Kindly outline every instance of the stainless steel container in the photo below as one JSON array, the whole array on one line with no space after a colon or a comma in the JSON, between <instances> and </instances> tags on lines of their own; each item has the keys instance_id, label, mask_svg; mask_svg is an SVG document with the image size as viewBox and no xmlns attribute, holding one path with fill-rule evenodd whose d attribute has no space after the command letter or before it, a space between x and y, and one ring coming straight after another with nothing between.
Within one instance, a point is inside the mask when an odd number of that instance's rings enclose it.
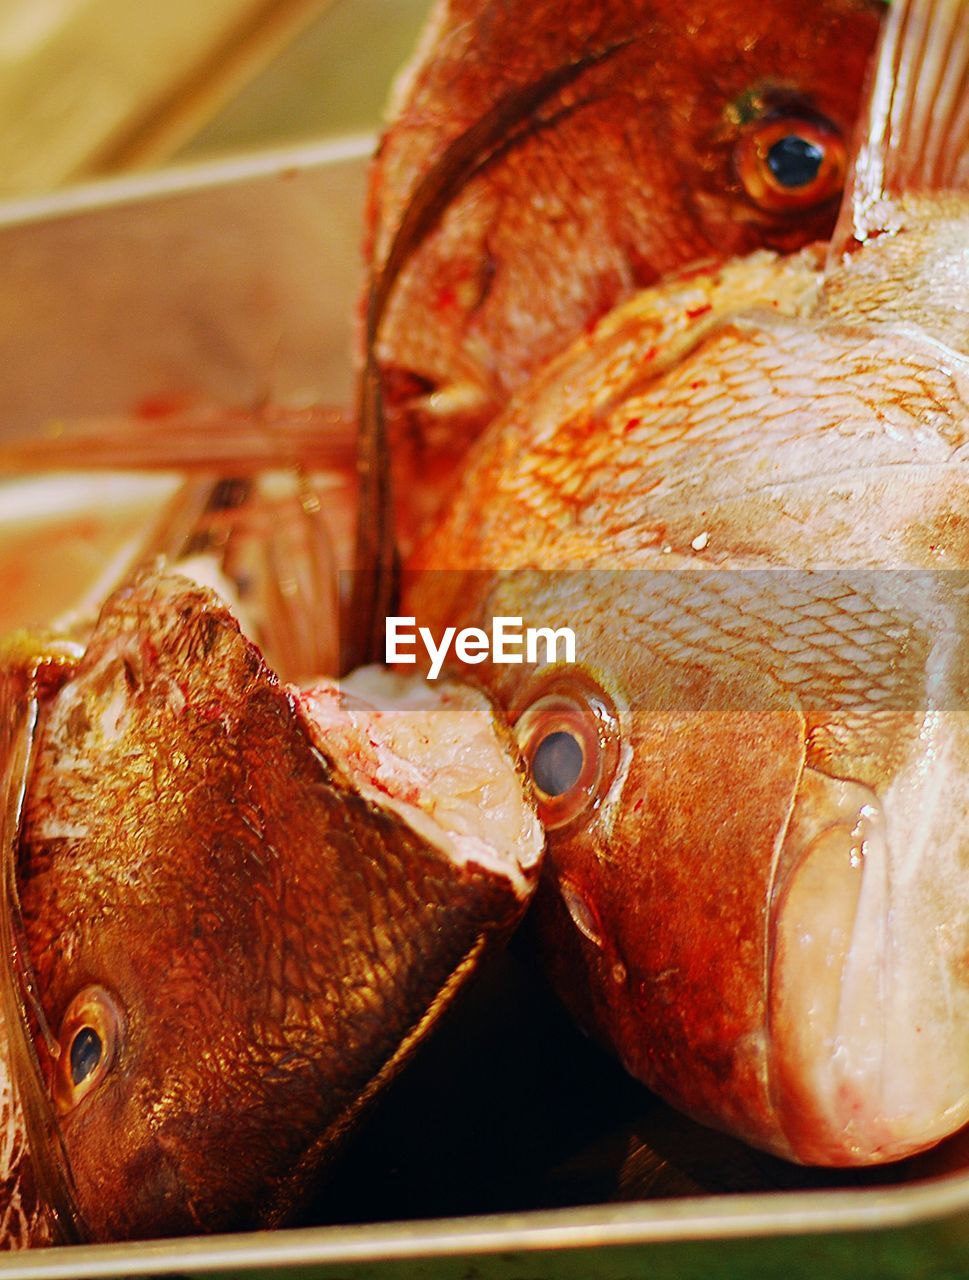
<instances>
[{"instance_id":1,"label":"stainless steel container","mask_svg":"<svg viewBox=\"0 0 969 1280\"><path fill-rule=\"evenodd\" d=\"M262 401L348 403L351 391L349 331L357 283L366 138L258 159L117 182L8 206L0 214L0 433L42 432L63 419L125 413L147 398L182 396L237 405ZM349 1226L315 1227L208 1239L48 1250L0 1259L0 1276L71 1277L162 1274L259 1276L271 1274L418 1280L506 1280L759 1277L953 1277L969 1275L969 1145L957 1138L938 1154L855 1187L683 1196L628 1200L586 1207ZM30 558L49 533L47 555L61 555L65 522L84 510L116 513L130 521L145 503L161 501L172 481L66 476L7 482L0 489L0 555ZM505 1024L508 1036L523 1036L529 1017ZM467 1085L467 1107L479 1105L479 1083ZM593 1074L586 1087L601 1092L611 1087ZM438 1070L447 1071L447 1045L438 1050ZM96 538L89 557L92 582L97 570ZM43 609L65 604L54 590ZM457 1164L444 1175L458 1181L465 1175ZM574 1118L564 1100L561 1126ZM666 1185L660 1176L650 1182L654 1194ZM366 1197L354 1216L367 1217ZM757 1185L779 1185L766 1175Z\"/></svg>"}]
</instances>

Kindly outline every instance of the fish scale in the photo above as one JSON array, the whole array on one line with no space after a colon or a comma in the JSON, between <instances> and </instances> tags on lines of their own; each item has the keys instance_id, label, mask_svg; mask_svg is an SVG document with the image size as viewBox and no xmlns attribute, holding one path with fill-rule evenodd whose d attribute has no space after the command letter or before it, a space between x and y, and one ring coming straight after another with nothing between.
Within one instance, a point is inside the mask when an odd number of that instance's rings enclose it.
<instances>
[{"instance_id":1,"label":"fish scale","mask_svg":"<svg viewBox=\"0 0 969 1280\"><path fill-rule=\"evenodd\" d=\"M529 454L530 394L517 403L505 428L523 455L516 467L505 466L510 447L502 439L476 453L470 483L523 499L516 512L486 512L475 536L493 545L492 528L500 525L523 546L540 537L543 562L553 568L556 558L555 534L545 535L531 515L538 507L554 529L558 495L566 476L580 477L576 496L594 503L590 514L577 516L592 523L608 508L610 528L641 521L645 494L649 518L670 520L685 541L683 490L700 484L703 504L743 503L749 490L777 483L805 488L805 503L830 479L889 465L948 464L969 433L969 408L951 370L938 364L919 342L855 332L833 336L818 327L773 322L765 334L734 328L715 340L649 394L633 398L596 429L587 429L581 415L562 424L560 435ZM812 398L759 397L763 385L773 386L771 370L796 359L812 388ZM717 370L719 397L697 407L690 402L695 373ZM775 563L810 563L802 539L787 553L773 545L768 526L765 551ZM903 384L898 399L883 405L873 397L872 371ZM900 431L896 457L886 456L885 425ZM825 432L824 470L818 475L818 452L812 439ZM602 435L616 439L619 450L603 457ZM809 536L816 537L814 516L805 523Z\"/></svg>"}]
</instances>

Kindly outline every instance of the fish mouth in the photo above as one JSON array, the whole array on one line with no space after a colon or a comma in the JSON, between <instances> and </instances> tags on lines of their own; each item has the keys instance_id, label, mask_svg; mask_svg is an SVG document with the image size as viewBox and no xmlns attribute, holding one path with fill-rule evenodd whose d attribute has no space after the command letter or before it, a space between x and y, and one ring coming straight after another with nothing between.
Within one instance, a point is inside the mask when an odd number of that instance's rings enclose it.
<instances>
[{"instance_id":1,"label":"fish mouth","mask_svg":"<svg viewBox=\"0 0 969 1280\"><path fill-rule=\"evenodd\" d=\"M345 784L374 806L391 813L421 839L448 857L456 868L507 877L519 898L526 898L534 887L546 840L523 775L517 746L487 697L474 688L447 681L434 688L420 677L405 677L374 665L359 669L342 681L322 680L293 692L298 714L312 742Z\"/></svg>"},{"instance_id":2,"label":"fish mouth","mask_svg":"<svg viewBox=\"0 0 969 1280\"><path fill-rule=\"evenodd\" d=\"M768 982L770 1086L774 1108L790 1148L781 1153L807 1164L850 1166L896 1161L933 1146L969 1119L962 1035L945 1032L931 998L946 981L923 929L920 955L906 950L907 900L918 894L911 884L904 893L893 883L892 812L869 787L807 769L781 855L772 913Z\"/></svg>"}]
</instances>

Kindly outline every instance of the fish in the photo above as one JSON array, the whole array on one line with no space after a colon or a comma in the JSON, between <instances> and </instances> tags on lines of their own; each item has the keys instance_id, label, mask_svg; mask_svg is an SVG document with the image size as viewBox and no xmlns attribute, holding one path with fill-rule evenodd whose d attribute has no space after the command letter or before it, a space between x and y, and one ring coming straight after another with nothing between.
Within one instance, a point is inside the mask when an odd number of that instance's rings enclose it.
<instances>
[{"instance_id":1,"label":"fish","mask_svg":"<svg viewBox=\"0 0 969 1280\"><path fill-rule=\"evenodd\" d=\"M818 0L807 9L779 0L611 0L544 3L437 0L414 58L398 77L369 184L365 254L369 279L361 303L362 431L386 430L396 492L396 536L405 552L448 495L471 442L540 368L623 300L674 273L765 247L787 253L832 234L842 192L846 154L867 66L885 9L880 0ZM370 513L388 503L376 485L362 505Z\"/></svg>"},{"instance_id":2,"label":"fish","mask_svg":"<svg viewBox=\"0 0 969 1280\"><path fill-rule=\"evenodd\" d=\"M576 632L576 664L513 661L466 668L503 710L529 764L549 842L532 924L537 959L578 1021L648 1087L696 1119L791 1161L836 1167L891 1162L931 1146L969 1121L969 990L967 952L969 594L966 498L969 458L969 17L967 0L894 0L880 40L834 238L784 258L765 251L645 291L609 313L518 392L473 448L449 506L406 561L402 610L437 634L445 625L490 627L497 616Z\"/></svg>"},{"instance_id":3,"label":"fish","mask_svg":"<svg viewBox=\"0 0 969 1280\"><path fill-rule=\"evenodd\" d=\"M7 1248L77 1240L121 1240L279 1224L287 1219L318 1181L357 1120L427 1037L474 973L516 925L534 888L545 839L521 773L517 747L482 693L453 684L435 688L376 670L288 685L270 667L223 597L179 565L146 564L110 596L84 638L22 635L6 641L0 663L3 870L0 1069L2 1242Z\"/></svg>"},{"instance_id":4,"label":"fish","mask_svg":"<svg viewBox=\"0 0 969 1280\"><path fill-rule=\"evenodd\" d=\"M332 608L311 602L322 643L275 591L284 618L254 648L239 601L160 570L127 580L80 638L44 637L5 649L2 673L8 971L2 979L6 1061L0 1074L0 1108L7 1137L1 1239L11 1246L60 1240L128 1238L281 1222L338 1149L355 1119L430 1029L479 961L513 930L536 884L544 837L518 773L518 744L486 697L451 687L444 704L372 674L334 687L318 675L334 669ZM550 68L521 45L509 7L440 7L409 84L457 99L455 77L472 72L466 118L403 106L382 149L371 191L371 284L364 310L369 384L390 391L389 407L459 426L437 434L455 458L539 363L639 286L695 258L763 243L790 250L830 228L843 178L845 139L883 8L876 0L825 0L804 24L779 7L770 21L741 15L735 2L692 14L693 53L703 47L702 73L673 109L674 76L684 70L681 13L659 4L604 11L593 31L582 11ZM600 247L579 299L568 260L546 284L564 306L532 350L512 334L526 251L479 257L488 292L470 305L485 326L479 371L427 370L393 345L412 329L453 356L469 292L455 276L455 303L431 308L447 321L444 341L414 304L413 280L448 271L447 216L480 218L475 186L525 157L534 166L553 137L604 126L598 105L626 91L635 66L644 113L662 67L666 125L650 108L667 150L674 125L686 173L703 175L687 200L681 170L658 165L648 121L636 135L631 189L628 154L610 178L612 214L626 208L643 233L606 251L597 238L603 208L591 220L551 188L551 220L561 233ZM329 413L195 409L166 406L166 432L132 436L132 422L67 424L53 443L26 441L4 451L6 466L102 465L137 448L137 465L249 475L291 453L301 464L346 465L331 449L346 421ZM362 848L380 883L379 908L407 913L403 936L353 897L347 867ZM360 522L379 531L392 504L364 462ZM420 898L380 877L379 856L395 852L410 874L430 860ZM346 912L340 923L288 907L316 884ZM432 721L470 748L475 765L450 766ZM679 235L666 238L654 210L660 166ZM187 760L213 781L212 808L197 813ZM452 57L459 28L485 53L479 65ZM287 678L277 659L298 631L301 663ZM523 58L512 79L498 71L510 37ZM481 820L515 847L499 859L484 836ZM372 393L361 411L364 437L383 412ZM301 948L324 952L336 967L297 964ZM792 147L817 166L812 174L786 169ZM408 779L408 805L388 786L387 769ZM704 81L717 85L708 113L695 108ZM269 529L270 579L285 551ZM537 31L563 30L546 13L528 16ZM232 440L211 441L212 422L233 428ZM423 121L422 155L412 151L414 120ZM221 786L226 752L241 772ZM393 195L393 182L416 173L424 178ZM530 244L543 244L548 222L538 219ZM190 487L181 517L191 514L198 491ZM381 560L372 539L359 562ZM677 57L654 56L668 38ZM444 842L435 822L457 824ZM395 745L381 737L393 714ZM288 814L303 818L290 841ZM316 444L322 413L329 439ZM260 929L275 941L259 953Z\"/></svg>"}]
</instances>

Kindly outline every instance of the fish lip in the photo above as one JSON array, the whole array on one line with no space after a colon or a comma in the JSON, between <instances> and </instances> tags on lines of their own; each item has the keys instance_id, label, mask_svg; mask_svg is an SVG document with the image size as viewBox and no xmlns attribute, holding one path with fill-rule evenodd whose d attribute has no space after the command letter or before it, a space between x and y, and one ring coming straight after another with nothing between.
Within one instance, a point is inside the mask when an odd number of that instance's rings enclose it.
<instances>
[{"instance_id":1,"label":"fish lip","mask_svg":"<svg viewBox=\"0 0 969 1280\"><path fill-rule=\"evenodd\" d=\"M77 1198L87 1240L143 1239L150 1235L163 1236L205 1232L212 1229L195 1207L197 1199L176 1152L170 1148L162 1132L156 1130L142 1153L143 1173L137 1184L146 1209L124 1197L113 1195L93 1179L79 1180ZM70 1155L71 1135L71 1120L69 1116L63 1123L65 1144ZM158 1212L161 1207L167 1207L167 1216Z\"/></svg>"},{"instance_id":2,"label":"fish lip","mask_svg":"<svg viewBox=\"0 0 969 1280\"><path fill-rule=\"evenodd\" d=\"M805 808L818 801L831 804L826 821L799 825L796 814L782 852L771 908L769 966L767 976L770 1093L774 1111L792 1157L803 1163L841 1166L884 1162L904 1157L936 1140L921 1133L924 1126L901 1110L894 1116L886 1095L886 1076L891 1070L889 1043L892 891L887 820L880 798L864 784L828 777L808 767L800 802Z\"/></svg>"}]
</instances>

